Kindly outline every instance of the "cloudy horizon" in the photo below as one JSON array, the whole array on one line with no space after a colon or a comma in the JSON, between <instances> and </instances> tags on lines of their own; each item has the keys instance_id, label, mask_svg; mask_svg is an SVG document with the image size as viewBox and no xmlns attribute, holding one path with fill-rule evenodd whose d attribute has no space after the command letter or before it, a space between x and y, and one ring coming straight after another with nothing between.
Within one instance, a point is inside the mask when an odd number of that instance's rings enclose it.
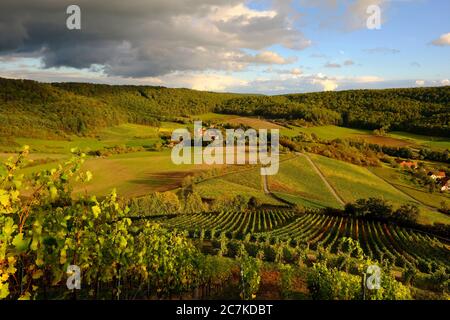
<instances>
[{"instance_id":1,"label":"cloudy horizon","mask_svg":"<svg viewBox=\"0 0 450 320\"><path fill-rule=\"evenodd\" d=\"M29 79L47 82L84 82L116 84L156 85L170 87L184 87L199 90L273 94L354 89L432 86L450 85L450 2L443 0L296 0L266 0L256 1L234 0L132 0L126 1L112 0L107 2L82 0L75 2L48 0L2 0L0 6L0 77ZM76 3L81 9L81 30L69 30L66 26L66 7ZM380 29L368 29L368 6L375 6L381 10Z\"/></svg>"}]
</instances>

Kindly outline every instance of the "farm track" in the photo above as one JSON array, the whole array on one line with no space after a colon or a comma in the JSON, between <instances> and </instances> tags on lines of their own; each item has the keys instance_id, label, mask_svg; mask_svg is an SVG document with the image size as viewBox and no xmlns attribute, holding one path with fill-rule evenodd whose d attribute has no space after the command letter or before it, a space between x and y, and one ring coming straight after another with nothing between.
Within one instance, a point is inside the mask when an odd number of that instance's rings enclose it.
<instances>
[{"instance_id":1,"label":"farm track","mask_svg":"<svg viewBox=\"0 0 450 320\"><path fill-rule=\"evenodd\" d=\"M370 170L373 174L387 183L413 202L422 206L426 208L431 211L438 212L440 211L436 208L428 205L415 198L402 190L395 184L391 183L390 181L375 173L374 171Z\"/></svg>"},{"instance_id":2,"label":"farm track","mask_svg":"<svg viewBox=\"0 0 450 320\"><path fill-rule=\"evenodd\" d=\"M333 187L328 181L321 171L306 153L296 153L297 155L305 157L312 167L317 174L318 175L329 190L330 192L335 198L342 206L345 206L345 202Z\"/></svg>"}]
</instances>

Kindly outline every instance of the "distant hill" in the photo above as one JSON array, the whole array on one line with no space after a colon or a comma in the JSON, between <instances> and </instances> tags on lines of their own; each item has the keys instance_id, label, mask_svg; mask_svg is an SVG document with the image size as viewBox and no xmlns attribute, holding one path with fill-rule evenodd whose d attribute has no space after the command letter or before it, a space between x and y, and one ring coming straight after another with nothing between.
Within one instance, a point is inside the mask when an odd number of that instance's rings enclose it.
<instances>
[{"instance_id":1,"label":"distant hill","mask_svg":"<svg viewBox=\"0 0 450 320\"><path fill-rule=\"evenodd\" d=\"M387 130L397 130L430 135L450 137L450 86L442 87L372 90L356 90L299 94L293 94L271 97L254 97L250 96L227 100L219 108L218 112L245 115L259 115L267 118L302 119L319 124L332 124L361 129L378 129L383 127Z\"/></svg>"},{"instance_id":2,"label":"distant hill","mask_svg":"<svg viewBox=\"0 0 450 320\"><path fill-rule=\"evenodd\" d=\"M0 136L19 136L49 138L73 134L82 135L92 133L102 128L128 122L132 123L157 125L161 121L177 121L181 118L213 111L221 113L259 116L275 119L301 119L318 124L334 124L353 128L399 130L430 135L450 137L450 86L443 87L375 90L357 90L271 96L204 92L186 89L174 89L162 87L73 83L43 83L27 80L15 80L0 78Z\"/></svg>"},{"instance_id":3,"label":"distant hill","mask_svg":"<svg viewBox=\"0 0 450 320\"><path fill-rule=\"evenodd\" d=\"M49 138L71 134L85 134L94 132L99 129L127 122L139 124L157 125L161 121L173 121L182 117L209 112L213 110L225 100L241 96L236 94L223 94L183 89L173 89L161 87L141 86L117 86L77 83L43 83L27 80L15 80L0 78L0 136L19 136Z\"/></svg>"}]
</instances>

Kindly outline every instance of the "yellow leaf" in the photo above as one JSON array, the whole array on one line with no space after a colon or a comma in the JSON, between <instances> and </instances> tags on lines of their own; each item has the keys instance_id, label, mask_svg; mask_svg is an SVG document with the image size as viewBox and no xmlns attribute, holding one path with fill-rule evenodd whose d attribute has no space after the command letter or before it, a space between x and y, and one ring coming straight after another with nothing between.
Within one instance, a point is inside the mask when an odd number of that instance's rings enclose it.
<instances>
[{"instance_id":1,"label":"yellow leaf","mask_svg":"<svg viewBox=\"0 0 450 320\"><path fill-rule=\"evenodd\" d=\"M32 278L36 280L37 279L41 278L43 275L43 271L41 270L37 270L37 271L33 273Z\"/></svg>"},{"instance_id":2,"label":"yellow leaf","mask_svg":"<svg viewBox=\"0 0 450 320\"><path fill-rule=\"evenodd\" d=\"M94 206L91 208L93 213L94 217L97 218L101 212L101 210L99 206L97 205L95 206Z\"/></svg>"},{"instance_id":3,"label":"yellow leaf","mask_svg":"<svg viewBox=\"0 0 450 320\"><path fill-rule=\"evenodd\" d=\"M92 178L93 176L91 172L90 171L86 171L86 181L89 182Z\"/></svg>"},{"instance_id":4,"label":"yellow leaf","mask_svg":"<svg viewBox=\"0 0 450 320\"><path fill-rule=\"evenodd\" d=\"M18 300L30 300L31 296L32 295L28 292L24 293L24 294L20 296Z\"/></svg>"},{"instance_id":5,"label":"yellow leaf","mask_svg":"<svg viewBox=\"0 0 450 320\"><path fill-rule=\"evenodd\" d=\"M9 207L10 205L10 198L8 192L4 190L0 189L0 205L4 207Z\"/></svg>"}]
</instances>

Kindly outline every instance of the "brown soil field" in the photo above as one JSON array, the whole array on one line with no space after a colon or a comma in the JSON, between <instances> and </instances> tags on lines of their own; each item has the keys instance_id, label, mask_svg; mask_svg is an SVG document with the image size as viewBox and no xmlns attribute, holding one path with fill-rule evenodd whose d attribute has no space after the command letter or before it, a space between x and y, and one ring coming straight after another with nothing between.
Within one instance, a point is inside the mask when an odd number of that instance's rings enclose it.
<instances>
[{"instance_id":1,"label":"brown soil field","mask_svg":"<svg viewBox=\"0 0 450 320\"><path fill-rule=\"evenodd\" d=\"M387 146L392 147L401 147L412 146L413 144L407 141L399 139L389 137L370 135L357 135L356 137L360 138L364 140L369 143Z\"/></svg>"}]
</instances>

